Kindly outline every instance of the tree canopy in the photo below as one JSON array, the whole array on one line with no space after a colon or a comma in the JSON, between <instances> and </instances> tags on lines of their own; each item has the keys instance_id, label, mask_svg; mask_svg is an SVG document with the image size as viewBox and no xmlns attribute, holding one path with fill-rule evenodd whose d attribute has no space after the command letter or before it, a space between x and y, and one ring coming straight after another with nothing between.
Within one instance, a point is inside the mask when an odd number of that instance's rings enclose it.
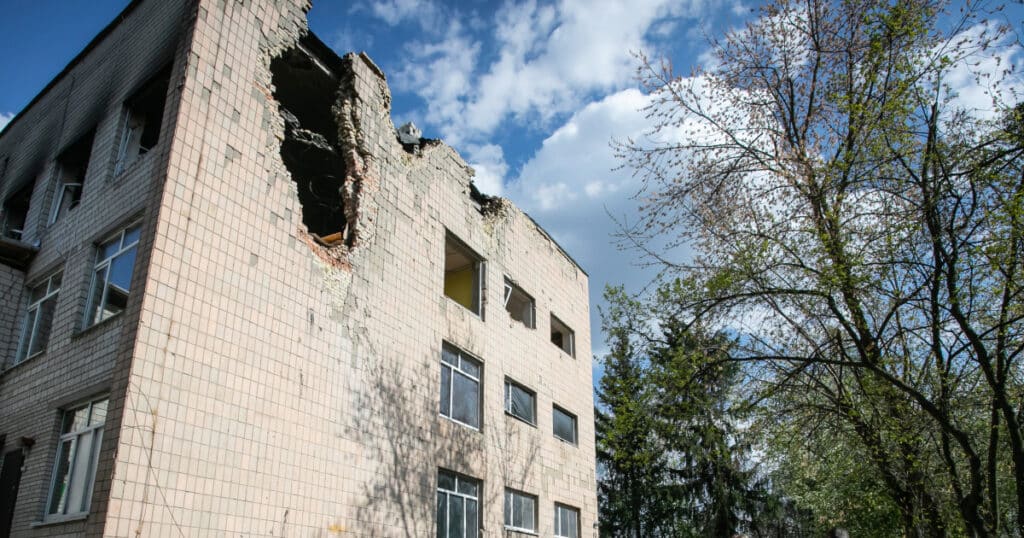
<instances>
[{"instance_id":1,"label":"tree canopy","mask_svg":"<svg viewBox=\"0 0 1024 538\"><path fill-rule=\"evenodd\" d=\"M654 237L689 246L695 254L689 261L668 260L662 251L645 250L666 269L664 288L683 331L700 326L735 335L729 352L705 364L737 367L752 395L754 421L768 446L766 458L778 457L776 482L788 485L813 506L819 516L842 522L863 506L896 521L905 535L1024 535L1024 381L1020 364L1024 344L1023 259L1024 251L1024 108L1015 103L1012 64L991 68L1007 40L1005 28L986 19L987 6L968 2L956 10L932 0L777 0L765 5L756 21L714 42L715 64L684 77L673 72L670 63L642 60L640 74L652 101L646 113L656 126L643 140L627 140L616 146L622 160L644 181L642 217L623 237L643 249ZM990 93L984 111L963 100L949 84L967 74ZM833 466L836 450L858 457ZM857 473L849 483L835 473Z\"/></svg>"}]
</instances>

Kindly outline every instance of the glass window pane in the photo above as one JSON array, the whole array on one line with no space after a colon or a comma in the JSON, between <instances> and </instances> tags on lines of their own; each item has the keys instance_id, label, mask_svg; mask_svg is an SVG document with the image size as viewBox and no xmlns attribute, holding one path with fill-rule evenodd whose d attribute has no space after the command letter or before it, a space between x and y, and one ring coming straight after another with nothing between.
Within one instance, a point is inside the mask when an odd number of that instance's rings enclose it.
<instances>
[{"instance_id":1,"label":"glass window pane","mask_svg":"<svg viewBox=\"0 0 1024 538\"><path fill-rule=\"evenodd\" d=\"M101 315L103 306L102 305L103 291L106 286L106 273L107 265L96 270L93 281L91 297L89 298L90 312L88 313L87 326L105 319Z\"/></svg>"},{"instance_id":2,"label":"glass window pane","mask_svg":"<svg viewBox=\"0 0 1024 538\"><path fill-rule=\"evenodd\" d=\"M506 489L504 497L504 524L507 526L513 526L512 509L512 492Z\"/></svg>"},{"instance_id":3,"label":"glass window pane","mask_svg":"<svg viewBox=\"0 0 1024 538\"><path fill-rule=\"evenodd\" d=\"M447 494L438 491L437 502L437 510L436 514L437 520L437 538L447 538Z\"/></svg>"},{"instance_id":4,"label":"glass window pane","mask_svg":"<svg viewBox=\"0 0 1024 538\"><path fill-rule=\"evenodd\" d=\"M522 512L523 528L534 530L536 526L535 523L535 502L533 498L525 495L523 497Z\"/></svg>"},{"instance_id":5,"label":"glass window pane","mask_svg":"<svg viewBox=\"0 0 1024 538\"><path fill-rule=\"evenodd\" d=\"M103 400L93 403L89 422L90 426L95 425L103 424L107 415L108 400Z\"/></svg>"},{"instance_id":6,"label":"glass window pane","mask_svg":"<svg viewBox=\"0 0 1024 538\"><path fill-rule=\"evenodd\" d=\"M33 334L35 333L36 320L38 313L38 309L32 309L27 312L23 321L21 333L19 340L19 345L14 362L17 363L25 359L29 354L29 348L31 347Z\"/></svg>"},{"instance_id":7,"label":"glass window pane","mask_svg":"<svg viewBox=\"0 0 1024 538\"><path fill-rule=\"evenodd\" d=\"M112 241L101 246L98 255L97 261L98 263L106 260L113 256L119 249L119 241L115 239Z\"/></svg>"},{"instance_id":8,"label":"glass window pane","mask_svg":"<svg viewBox=\"0 0 1024 538\"><path fill-rule=\"evenodd\" d=\"M62 279L62 273L58 273L52 277L51 276L50 283L50 291L53 292L58 291L61 285Z\"/></svg>"},{"instance_id":9,"label":"glass window pane","mask_svg":"<svg viewBox=\"0 0 1024 538\"><path fill-rule=\"evenodd\" d=\"M84 429L88 426L88 418L89 410L88 406L84 406L67 412L66 415L65 427L62 433L67 433L80 431Z\"/></svg>"},{"instance_id":10,"label":"glass window pane","mask_svg":"<svg viewBox=\"0 0 1024 538\"><path fill-rule=\"evenodd\" d=\"M477 484L475 481L462 478L458 479L458 492L468 496L477 497Z\"/></svg>"},{"instance_id":11,"label":"glass window pane","mask_svg":"<svg viewBox=\"0 0 1024 538\"><path fill-rule=\"evenodd\" d=\"M529 393L517 386L511 385L511 412L515 415L531 423L535 423L533 409L533 395Z\"/></svg>"},{"instance_id":12,"label":"glass window pane","mask_svg":"<svg viewBox=\"0 0 1024 538\"><path fill-rule=\"evenodd\" d=\"M460 369L462 370L471 376L479 379L480 375L480 363L477 361L463 355L461 358Z\"/></svg>"},{"instance_id":13,"label":"glass window pane","mask_svg":"<svg viewBox=\"0 0 1024 538\"><path fill-rule=\"evenodd\" d=\"M88 506L83 506L87 501L86 495L88 488L88 482L93 454L92 449L93 437L91 432L79 436L75 449L69 481L67 497L67 513L74 513L88 510Z\"/></svg>"},{"instance_id":14,"label":"glass window pane","mask_svg":"<svg viewBox=\"0 0 1024 538\"><path fill-rule=\"evenodd\" d=\"M451 373L451 369L449 366L442 364L441 371L441 385L440 408L441 414L445 416L451 416Z\"/></svg>"},{"instance_id":15,"label":"glass window pane","mask_svg":"<svg viewBox=\"0 0 1024 538\"><path fill-rule=\"evenodd\" d=\"M462 498L457 496L449 496L449 537L464 538L464 530L465 516Z\"/></svg>"},{"instance_id":16,"label":"glass window pane","mask_svg":"<svg viewBox=\"0 0 1024 538\"><path fill-rule=\"evenodd\" d=\"M456 367L458 366L458 359L457 352L446 346L442 346L442 361Z\"/></svg>"},{"instance_id":17,"label":"glass window pane","mask_svg":"<svg viewBox=\"0 0 1024 538\"><path fill-rule=\"evenodd\" d=\"M29 303L32 304L36 303L46 295L48 290L46 282L44 284L31 288L29 296Z\"/></svg>"},{"instance_id":18,"label":"glass window pane","mask_svg":"<svg viewBox=\"0 0 1024 538\"><path fill-rule=\"evenodd\" d=\"M465 503L466 513L466 532L465 536L468 538L477 538L479 531L479 515L476 501L469 499L467 499Z\"/></svg>"},{"instance_id":19,"label":"glass window pane","mask_svg":"<svg viewBox=\"0 0 1024 538\"><path fill-rule=\"evenodd\" d=\"M557 408L553 408L553 427L554 435L559 438L572 443L576 443L576 421L574 417Z\"/></svg>"},{"instance_id":20,"label":"glass window pane","mask_svg":"<svg viewBox=\"0 0 1024 538\"><path fill-rule=\"evenodd\" d=\"M56 305L56 297L52 297L40 304L37 310L37 319L35 328L28 351L28 355L33 355L44 350L48 342Z\"/></svg>"},{"instance_id":21,"label":"glass window pane","mask_svg":"<svg viewBox=\"0 0 1024 538\"><path fill-rule=\"evenodd\" d=\"M452 401L452 418L475 427L479 427L479 416L480 412L479 405L479 384L460 374L454 374L453 400Z\"/></svg>"},{"instance_id":22,"label":"glass window pane","mask_svg":"<svg viewBox=\"0 0 1024 538\"><path fill-rule=\"evenodd\" d=\"M139 240L140 232L140 224L126 230L124 235L123 246L128 246L135 243Z\"/></svg>"},{"instance_id":23,"label":"glass window pane","mask_svg":"<svg viewBox=\"0 0 1024 538\"><path fill-rule=\"evenodd\" d=\"M74 440L69 440L61 443L58 448L57 457L54 470L54 477L53 488L51 493L48 513L53 514L60 514L64 513L66 503L67 489L70 473L72 450L74 444Z\"/></svg>"},{"instance_id":24,"label":"glass window pane","mask_svg":"<svg viewBox=\"0 0 1024 538\"><path fill-rule=\"evenodd\" d=\"M455 476L451 473L443 471L439 471L438 476L438 488L449 491L455 491Z\"/></svg>"},{"instance_id":25,"label":"glass window pane","mask_svg":"<svg viewBox=\"0 0 1024 538\"><path fill-rule=\"evenodd\" d=\"M118 287L126 297L130 286L131 277L137 249L133 247L117 256L111 263L111 268L109 276L110 285Z\"/></svg>"}]
</instances>

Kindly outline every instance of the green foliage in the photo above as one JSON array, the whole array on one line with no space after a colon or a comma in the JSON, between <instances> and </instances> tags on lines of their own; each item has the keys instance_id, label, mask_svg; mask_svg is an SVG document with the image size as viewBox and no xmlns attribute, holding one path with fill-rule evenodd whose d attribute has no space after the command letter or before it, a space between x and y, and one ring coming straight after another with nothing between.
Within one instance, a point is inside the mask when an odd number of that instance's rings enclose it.
<instances>
[{"instance_id":1,"label":"green foliage","mask_svg":"<svg viewBox=\"0 0 1024 538\"><path fill-rule=\"evenodd\" d=\"M675 76L667 62L655 66L643 59L640 74L651 98L652 135L618 145L619 156L644 180L645 209L637 226L623 232L629 243L644 245L651 238L692 247L694 258L678 264L657 256L670 279L650 305L627 304L631 329L657 342L635 350L648 367L658 421L692 426L656 429L657 438L704 463L668 461L686 478L718 476L719 482L752 485L744 465L732 466L735 479L707 462L726 464L725 451L741 458L752 429L739 436L736 425L757 424L758 444L775 467L770 488L780 506L812 511L819 525L840 524L867 535L976 536L1024 535L1024 249L1024 105L999 100L1017 96L997 91L1012 69L974 73L1001 114L994 120L962 107L947 82L1017 42L1006 38L1007 29L985 19L984 4L968 2L952 12L939 0L769 0L756 21L715 41L716 67L685 77ZM717 510L723 529L756 510L741 494ZM709 488L693 506L705 509L719 492ZM716 333L736 335L728 346ZM658 326L657 338L643 327Z\"/></svg>"}]
</instances>

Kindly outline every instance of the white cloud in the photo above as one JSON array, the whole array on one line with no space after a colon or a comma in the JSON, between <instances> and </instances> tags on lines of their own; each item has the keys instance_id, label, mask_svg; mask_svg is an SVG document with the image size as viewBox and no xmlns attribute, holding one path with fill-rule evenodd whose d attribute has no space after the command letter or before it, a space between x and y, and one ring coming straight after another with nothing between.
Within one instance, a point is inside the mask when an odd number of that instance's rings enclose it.
<instances>
[{"instance_id":1,"label":"white cloud","mask_svg":"<svg viewBox=\"0 0 1024 538\"><path fill-rule=\"evenodd\" d=\"M9 112L5 113L0 113L0 131L2 131L14 116L16 114Z\"/></svg>"},{"instance_id":2,"label":"white cloud","mask_svg":"<svg viewBox=\"0 0 1024 538\"><path fill-rule=\"evenodd\" d=\"M441 41L429 44L417 43L407 48L413 57L396 81L405 90L419 94L427 103L427 121L440 127L443 138L457 144L460 139L478 141L497 131L509 120L523 126L535 122L545 124L577 108L592 95L617 91L631 85L635 67L632 52L650 48L646 38L672 27L674 18L696 14L703 0L639 0L627 3L616 0L560 0L554 3L531 1L505 4L497 13L493 35L497 51L486 64L478 65L480 45L456 29L450 30Z\"/></svg>"},{"instance_id":3,"label":"white cloud","mask_svg":"<svg viewBox=\"0 0 1024 538\"><path fill-rule=\"evenodd\" d=\"M432 18L436 13L436 6L428 0L379 0L371 3L370 12L391 26L397 25L407 20L419 20L421 24Z\"/></svg>"},{"instance_id":4,"label":"white cloud","mask_svg":"<svg viewBox=\"0 0 1024 538\"><path fill-rule=\"evenodd\" d=\"M953 38L954 44L962 38L977 43L994 38L994 42L975 51L956 63L947 73L944 83L948 84L956 104L982 117L990 117L1002 106L1011 106L1019 101L1024 89L1024 83L1021 79L1021 73L1024 68L1024 50L1011 32L1000 36L998 27L993 23L976 25L962 32ZM936 51L941 54L947 51Z\"/></svg>"},{"instance_id":5,"label":"white cloud","mask_svg":"<svg viewBox=\"0 0 1024 538\"><path fill-rule=\"evenodd\" d=\"M476 173L473 182L482 193L499 196L504 193L503 181L508 169L504 156L502 148L496 144L476 145L471 144L465 148L468 164L473 167Z\"/></svg>"}]
</instances>

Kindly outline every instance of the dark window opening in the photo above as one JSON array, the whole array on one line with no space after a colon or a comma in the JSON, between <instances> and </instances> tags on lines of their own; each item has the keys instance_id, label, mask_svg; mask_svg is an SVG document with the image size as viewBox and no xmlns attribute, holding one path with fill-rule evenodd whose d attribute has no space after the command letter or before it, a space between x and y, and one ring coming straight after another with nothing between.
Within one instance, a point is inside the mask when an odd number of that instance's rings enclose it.
<instances>
[{"instance_id":1,"label":"dark window opening","mask_svg":"<svg viewBox=\"0 0 1024 538\"><path fill-rule=\"evenodd\" d=\"M18 240L22 240L27 220L31 199L33 184L30 182L12 195L4 202L3 209L3 236Z\"/></svg>"},{"instance_id":2,"label":"dark window opening","mask_svg":"<svg viewBox=\"0 0 1024 538\"><path fill-rule=\"evenodd\" d=\"M534 299L519 287L506 277L505 281L504 296L505 309L513 320L523 323L527 327L532 329L535 328L535 303Z\"/></svg>"},{"instance_id":3,"label":"dark window opening","mask_svg":"<svg viewBox=\"0 0 1024 538\"><path fill-rule=\"evenodd\" d=\"M333 108L338 100L339 80L333 71L305 47L300 45L285 52L271 62L274 91L285 126L285 138L281 146L282 159L296 185L304 223L309 231L322 245L331 246L344 242L350 247L355 235L346 231L348 220L346 214L346 167L339 144L339 128Z\"/></svg>"},{"instance_id":4,"label":"dark window opening","mask_svg":"<svg viewBox=\"0 0 1024 538\"><path fill-rule=\"evenodd\" d=\"M58 167L53 202L49 222L53 223L80 203L94 138L95 131L91 131L70 146L58 157L57 162Z\"/></svg>"},{"instance_id":5,"label":"dark window opening","mask_svg":"<svg viewBox=\"0 0 1024 538\"><path fill-rule=\"evenodd\" d=\"M147 153L158 144L171 70L169 65L147 83L125 103L124 123L115 168L115 175L121 173L139 157Z\"/></svg>"},{"instance_id":6,"label":"dark window opening","mask_svg":"<svg viewBox=\"0 0 1024 538\"><path fill-rule=\"evenodd\" d=\"M570 356L575 357L574 331L552 314L550 322L551 332L551 342L560 348Z\"/></svg>"},{"instance_id":7,"label":"dark window opening","mask_svg":"<svg viewBox=\"0 0 1024 538\"><path fill-rule=\"evenodd\" d=\"M459 304L476 314L482 316L482 308L481 299L483 295L483 260L451 233L446 233L445 250L444 294Z\"/></svg>"}]
</instances>

